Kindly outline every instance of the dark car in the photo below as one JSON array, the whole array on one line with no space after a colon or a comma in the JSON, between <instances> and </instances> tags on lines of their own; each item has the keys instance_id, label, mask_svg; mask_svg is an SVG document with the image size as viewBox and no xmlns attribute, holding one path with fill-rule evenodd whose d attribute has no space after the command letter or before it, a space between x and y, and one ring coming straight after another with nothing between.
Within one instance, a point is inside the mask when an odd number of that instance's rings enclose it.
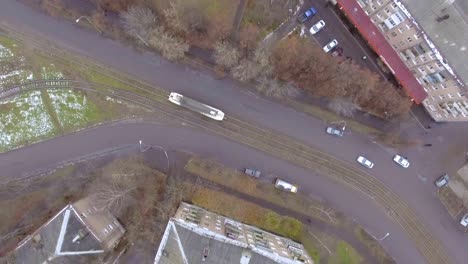
<instances>
[{"instance_id":1,"label":"dark car","mask_svg":"<svg viewBox=\"0 0 468 264\"><path fill-rule=\"evenodd\" d=\"M298 17L298 20L300 23L304 23L305 22L316 14L317 12L315 8L312 7L308 9L302 14Z\"/></svg>"},{"instance_id":2,"label":"dark car","mask_svg":"<svg viewBox=\"0 0 468 264\"><path fill-rule=\"evenodd\" d=\"M244 171L244 173L250 176L257 178L259 178L261 174L261 172L255 169L253 169L245 168Z\"/></svg>"}]
</instances>

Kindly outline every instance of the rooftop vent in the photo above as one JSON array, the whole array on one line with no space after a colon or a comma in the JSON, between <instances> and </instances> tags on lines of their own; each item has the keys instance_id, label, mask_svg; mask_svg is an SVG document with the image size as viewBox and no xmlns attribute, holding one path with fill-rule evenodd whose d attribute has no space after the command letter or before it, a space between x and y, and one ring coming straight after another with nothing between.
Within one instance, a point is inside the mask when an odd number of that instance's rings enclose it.
<instances>
[{"instance_id":1,"label":"rooftop vent","mask_svg":"<svg viewBox=\"0 0 468 264\"><path fill-rule=\"evenodd\" d=\"M80 229L73 239L72 242L74 243L78 243L87 235L87 231L86 231L82 229Z\"/></svg>"}]
</instances>

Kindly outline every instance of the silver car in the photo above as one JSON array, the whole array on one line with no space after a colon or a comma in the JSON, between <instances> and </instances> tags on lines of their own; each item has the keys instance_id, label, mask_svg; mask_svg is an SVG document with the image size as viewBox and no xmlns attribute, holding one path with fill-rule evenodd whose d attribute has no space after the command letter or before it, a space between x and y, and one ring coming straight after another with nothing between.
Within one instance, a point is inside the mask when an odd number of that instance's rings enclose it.
<instances>
[{"instance_id":1,"label":"silver car","mask_svg":"<svg viewBox=\"0 0 468 264\"><path fill-rule=\"evenodd\" d=\"M397 154L397 155L394 156L393 159L395 162L404 168L408 168L410 166L410 162L405 158Z\"/></svg>"},{"instance_id":2,"label":"silver car","mask_svg":"<svg viewBox=\"0 0 468 264\"><path fill-rule=\"evenodd\" d=\"M460 221L460 224L464 227L468 227L468 213L464 215Z\"/></svg>"},{"instance_id":3,"label":"silver car","mask_svg":"<svg viewBox=\"0 0 468 264\"><path fill-rule=\"evenodd\" d=\"M439 188L441 188L447 185L449 181L449 176L446 174L444 174L435 181L435 185Z\"/></svg>"},{"instance_id":4,"label":"silver car","mask_svg":"<svg viewBox=\"0 0 468 264\"><path fill-rule=\"evenodd\" d=\"M364 166L368 168L373 168L374 165L375 164L366 158L362 156L360 156L357 158L357 162Z\"/></svg>"},{"instance_id":5,"label":"silver car","mask_svg":"<svg viewBox=\"0 0 468 264\"><path fill-rule=\"evenodd\" d=\"M258 178L260 177L261 173L260 171L255 169L245 168L244 171L245 174L253 177Z\"/></svg>"},{"instance_id":6,"label":"silver car","mask_svg":"<svg viewBox=\"0 0 468 264\"><path fill-rule=\"evenodd\" d=\"M335 48L338 44L338 41L335 39L333 39L333 40L328 43L328 44L323 47L323 50L328 53L330 51Z\"/></svg>"},{"instance_id":7,"label":"silver car","mask_svg":"<svg viewBox=\"0 0 468 264\"><path fill-rule=\"evenodd\" d=\"M326 133L332 135L336 136L341 137L344 135L344 131L340 129L337 129L333 127L327 127L326 129Z\"/></svg>"}]
</instances>

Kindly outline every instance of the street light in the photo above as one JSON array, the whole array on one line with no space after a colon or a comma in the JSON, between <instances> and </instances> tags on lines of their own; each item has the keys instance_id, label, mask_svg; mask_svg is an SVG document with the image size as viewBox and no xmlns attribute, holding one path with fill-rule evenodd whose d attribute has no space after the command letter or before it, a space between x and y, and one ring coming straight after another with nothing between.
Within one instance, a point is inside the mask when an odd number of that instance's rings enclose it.
<instances>
[{"instance_id":1,"label":"street light","mask_svg":"<svg viewBox=\"0 0 468 264\"><path fill-rule=\"evenodd\" d=\"M87 20L99 33L100 34L102 34L102 31L100 30L99 29L92 21L88 16L81 16L74 21L77 23L79 23L82 18L83 20L83 18Z\"/></svg>"},{"instance_id":2,"label":"street light","mask_svg":"<svg viewBox=\"0 0 468 264\"><path fill-rule=\"evenodd\" d=\"M387 233L383 236L383 237L379 239L373 236L372 236L375 240L380 241L382 241L383 240L391 234Z\"/></svg>"}]
</instances>

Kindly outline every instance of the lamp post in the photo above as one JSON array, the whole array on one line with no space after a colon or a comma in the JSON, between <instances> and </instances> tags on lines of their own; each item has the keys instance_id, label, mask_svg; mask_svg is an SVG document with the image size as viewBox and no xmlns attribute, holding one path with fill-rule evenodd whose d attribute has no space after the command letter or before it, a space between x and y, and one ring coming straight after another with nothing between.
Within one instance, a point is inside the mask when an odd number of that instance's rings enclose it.
<instances>
[{"instance_id":1,"label":"lamp post","mask_svg":"<svg viewBox=\"0 0 468 264\"><path fill-rule=\"evenodd\" d=\"M373 236L372 236L375 240L380 241L384 240L386 238L391 234L387 233L383 236L383 237L379 239Z\"/></svg>"},{"instance_id":2,"label":"lamp post","mask_svg":"<svg viewBox=\"0 0 468 264\"><path fill-rule=\"evenodd\" d=\"M98 34L102 34L102 31L100 30L99 29L92 21L88 16L81 16L74 21L77 23L79 23L81 19L85 19L100 33Z\"/></svg>"}]
</instances>

